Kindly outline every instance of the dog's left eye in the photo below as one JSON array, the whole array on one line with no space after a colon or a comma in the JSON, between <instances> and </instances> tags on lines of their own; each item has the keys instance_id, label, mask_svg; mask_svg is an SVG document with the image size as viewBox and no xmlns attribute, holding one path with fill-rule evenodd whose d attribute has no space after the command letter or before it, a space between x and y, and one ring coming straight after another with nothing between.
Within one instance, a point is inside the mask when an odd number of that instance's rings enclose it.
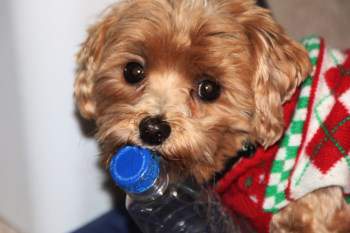
<instances>
[{"instance_id":1,"label":"dog's left eye","mask_svg":"<svg viewBox=\"0 0 350 233\"><path fill-rule=\"evenodd\" d=\"M198 89L198 95L202 100L207 101L212 101L216 99L220 96L221 89L220 85L216 82L211 80L203 80L199 82Z\"/></svg>"},{"instance_id":2,"label":"dog's left eye","mask_svg":"<svg viewBox=\"0 0 350 233\"><path fill-rule=\"evenodd\" d=\"M144 67L140 64L136 62L128 62L124 68L124 77L127 82L131 84L134 84L139 82L144 79Z\"/></svg>"}]
</instances>

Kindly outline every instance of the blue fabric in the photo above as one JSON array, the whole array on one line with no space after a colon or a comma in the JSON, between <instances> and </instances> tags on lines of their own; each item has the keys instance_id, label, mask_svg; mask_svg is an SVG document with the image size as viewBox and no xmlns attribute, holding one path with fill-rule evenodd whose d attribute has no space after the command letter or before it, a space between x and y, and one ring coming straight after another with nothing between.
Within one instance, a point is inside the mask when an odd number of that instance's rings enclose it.
<instances>
[{"instance_id":1,"label":"blue fabric","mask_svg":"<svg viewBox=\"0 0 350 233\"><path fill-rule=\"evenodd\" d=\"M71 233L141 233L137 228L135 224L132 221L127 214L117 209L115 209L105 214L100 217L77 230Z\"/></svg>"}]
</instances>

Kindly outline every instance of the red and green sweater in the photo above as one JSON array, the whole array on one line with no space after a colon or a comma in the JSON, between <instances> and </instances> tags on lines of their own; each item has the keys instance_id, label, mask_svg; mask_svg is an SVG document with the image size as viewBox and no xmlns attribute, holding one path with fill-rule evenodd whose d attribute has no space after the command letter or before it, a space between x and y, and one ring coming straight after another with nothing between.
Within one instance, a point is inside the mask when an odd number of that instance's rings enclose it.
<instances>
[{"instance_id":1,"label":"red and green sweater","mask_svg":"<svg viewBox=\"0 0 350 233\"><path fill-rule=\"evenodd\" d=\"M316 37L308 37L301 42L309 52L309 56L314 68L312 73L304 82L289 102L284 105L284 120L287 127L283 137L277 144L267 149L259 148L252 158L243 158L237 163L232 168L217 184L216 191L220 195L225 206L237 214L246 218L259 233L269 233L269 225L272 215L293 201L319 188L331 186L342 186L345 194L350 194L350 51L342 52L338 50L326 48L323 39Z\"/></svg>"}]
</instances>

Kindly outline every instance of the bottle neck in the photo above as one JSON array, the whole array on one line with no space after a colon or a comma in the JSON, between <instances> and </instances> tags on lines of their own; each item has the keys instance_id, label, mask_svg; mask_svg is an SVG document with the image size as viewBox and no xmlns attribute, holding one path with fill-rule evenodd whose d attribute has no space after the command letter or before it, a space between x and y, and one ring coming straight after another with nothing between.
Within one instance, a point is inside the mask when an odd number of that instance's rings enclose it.
<instances>
[{"instance_id":1,"label":"bottle neck","mask_svg":"<svg viewBox=\"0 0 350 233\"><path fill-rule=\"evenodd\" d=\"M162 162L160 167L159 174L159 175L152 186L149 189L144 192L140 193L127 193L130 198L134 200L143 201L152 201L158 198L164 194L168 187L169 183L169 177L166 171L166 167Z\"/></svg>"}]
</instances>

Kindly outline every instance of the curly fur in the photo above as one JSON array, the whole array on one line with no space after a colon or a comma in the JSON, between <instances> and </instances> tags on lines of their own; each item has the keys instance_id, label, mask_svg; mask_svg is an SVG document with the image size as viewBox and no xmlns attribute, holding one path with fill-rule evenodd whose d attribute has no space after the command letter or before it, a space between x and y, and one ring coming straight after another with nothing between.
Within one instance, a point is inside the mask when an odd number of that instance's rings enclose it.
<instances>
[{"instance_id":1,"label":"curly fur","mask_svg":"<svg viewBox=\"0 0 350 233\"><path fill-rule=\"evenodd\" d=\"M75 86L75 98L80 111L85 118L95 120L98 131L96 136L101 145L104 160L108 162L111 155L121 146L128 143L144 146L157 151L171 162L173 171L176 175L190 173L200 181L206 181L216 172L222 169L227 159L235 155L245 141L249 140L267 147L275 143L280 137L284 129L282 110L282 104L287 101L310 71L310 65L306 51L297 43L290 39L283 30L272 18L267 10L257 7L253 0L127 0L112 6L107 10L101 20L89 29L87 39L82 45L77 57L78 65ZM172 130L170 137L160 146L145 146L139 138L138 124L144 117L150 115L161 115L170 123ZM303 198L300 203L276 215L274 222L274 232L299 232L293 229L294 222L289 220L289 216L296 216L294 220L307 228L312 229L313 220L323 215L318 211L303 211L312 198ZM222 93L217 101L209 103L201 101L196 94L197 83L205 73L213 77L222 85ZM125 64L131 61L136 61L146 66L146 79L137 85L131 85L125 82L122 71ZM336 209L346 208L338 206L342 197L330 194L340 192L331 188L327 197L335 202L326 202ZM335 210L326 225L333 229L337 228L335 216L347 216ZM311 221L304 221L305 214Z\"/></svg>"}]
</instances>

